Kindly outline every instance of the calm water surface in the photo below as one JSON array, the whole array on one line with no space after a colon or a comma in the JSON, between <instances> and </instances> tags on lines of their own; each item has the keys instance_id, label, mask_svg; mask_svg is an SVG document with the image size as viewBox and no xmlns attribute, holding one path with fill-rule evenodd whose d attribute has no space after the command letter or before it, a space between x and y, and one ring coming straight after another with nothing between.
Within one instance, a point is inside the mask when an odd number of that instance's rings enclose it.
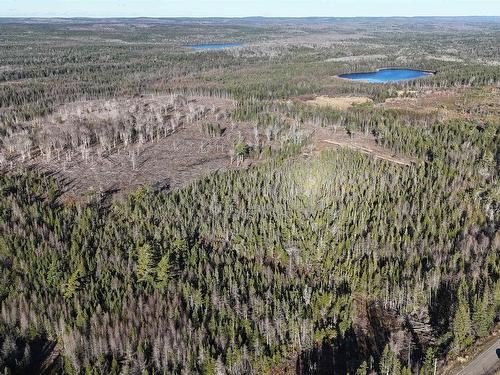
<instances>
[{"instance_id":1,"label":"calm water surface","mask_svg":"<svg viewBox=\"0 0 500 375\"><path fill-rule=\"evenodd\" d=\"M374 72L353 73L347 74L342 74L338 77L354 80L359 80L374 83L381 83L396 82L410 80L428 76L432 75L432 73L424 71L419 70L407 69L381 69Z\"/></svg>"}]
</instances>

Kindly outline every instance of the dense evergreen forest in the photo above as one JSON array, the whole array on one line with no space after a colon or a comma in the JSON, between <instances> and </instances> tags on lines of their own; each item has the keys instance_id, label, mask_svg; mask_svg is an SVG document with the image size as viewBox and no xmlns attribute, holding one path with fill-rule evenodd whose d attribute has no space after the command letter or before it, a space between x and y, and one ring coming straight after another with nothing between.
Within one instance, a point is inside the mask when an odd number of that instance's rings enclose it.
<instances>
[{"instance_id":1,"label":"dense evergreen forest","mask_svg":"<svg viewBox=\"0 0 500 375\"><path fill-rule=\"evenodd\" d=\"M431 375L493 331L500 320L499 144L500 126L500 21L493 19L391 21L375 19L324 21L232 21L205 23L173 21L52 21L0 21L0 370L4 374L357 374ZM253 125L254 139L241 135L229 151L231 156L255 161L253 166L222 168L175 189L157 189L149 183L116 199L95 190L76 195L60 175L57 153L82 153L81 164L89 163L87 150L96 150L96 158L105 158L136 143L146 145L171 136L184 121L199 124L209 139L223 138L228 122ZM140 106L113 120L83 119L70 129L61 119L57 143L43 127L66 106L78 101L141 97L149 93L171 95L162 107ZM414 162L398 164L349 148L323 149L312 142L312 133L320 131L371 136L377 146ZM432 77L409 82L383 85L350 82L333 77L348 71L365 71L395 64L436 71ZM309 95L365 95L371 102L344 109L308 105L301 97ZM389 103L412 103L413 98L437 90L453 91L453 101L393 108ZM235 106L221 110L190 105L188 98L194 95L234 101ZM222 41L242 42L242 48L198 52L190 50L186 44ZM38 156L48 161L39 169Z\"/></svg>"}]
</instances>

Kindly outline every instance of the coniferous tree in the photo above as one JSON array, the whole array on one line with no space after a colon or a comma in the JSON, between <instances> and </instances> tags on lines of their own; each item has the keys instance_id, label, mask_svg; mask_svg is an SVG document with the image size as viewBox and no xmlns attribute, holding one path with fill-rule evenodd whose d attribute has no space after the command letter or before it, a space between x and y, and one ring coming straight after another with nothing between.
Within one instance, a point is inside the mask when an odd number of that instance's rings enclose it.
<instances>
[{"instance_id":1,"label":"coniferous tree","mask_svg":"<svg viewBox=\"0 0 500 375\"><path fill-rule=\"evenodd\" d=\"M366 375L368 370L367 362L365 361L363 361L361 365L360 365L356 371L356 375Z\"/></svg>"},{"instance_id":2,"label":"coniferous tree","mask_svg":"<svg viewBox=\"0 0 500 375\"><path fill-rule=\"evenodd\" d=\"M458 305L454 316L452 325L453 341L453 348L457 353L464 348L470 345L472 341L471 332L472 327L470 318L470 314L468 304L466 300L463 296L459 296Z\"/></svg>"},{"instance_id":3,"label":"coniferous tree","mask_svg":"<svg viewBox=\"0 0 500 375\"><path fill-rule=\"evenodd\" d=\"M420 372L421 375L434 375L435 357L435 349L431 347L427 348Z\"/></svg>"},{"instance_id":4,"label":"coniferous tree","mask_svg":"<svg viewBox=\"0 0 500 375\"><path fill-rule=\"evenodd\" d=\"M483 297L476 295L474 299L472 317L472 330L475 335L479 337L483 337L487 335L490 331L492 323L492 320L488 313L488 302L486 292Z\"/></svg>"},{"instance_id":5,"label":"coniferous tree","mask_svg":"<svg viewBox=\"0 0 500 375\"><path fill-rule=\"evenodd\" d=\"M64 298L69 299L73 297L77 292L80 288L80 278L82 274L82 268L79 266L71 275L68 280L64 285L63 287L64 291L63 292Z\"/></svg>"},{"instance_id":6,"label":"coniferous tree","mask_svg":"<svg viewBox=\"0 0 500 375\"><path fill-rule=\"evenodd\" d=\"M153 280L154 270L154 262L152 250L149 244L144 245L139 247L137 251L137 265L136 270L137 280L143 282L149 282Z\"/></svg>"},{"instance_id":7,"label":"coniferous tree","mask_svg":"<svg viewBox=\"0 0 500 375\"><path fill-rule=\"evenodd\" d=\"M171 269L169 261L169 257L168 255L164 255L160 260L156 268L156 286L160 289L165 289L168 284L169 279L171 275Z\"/></svg>"}]
</instances>

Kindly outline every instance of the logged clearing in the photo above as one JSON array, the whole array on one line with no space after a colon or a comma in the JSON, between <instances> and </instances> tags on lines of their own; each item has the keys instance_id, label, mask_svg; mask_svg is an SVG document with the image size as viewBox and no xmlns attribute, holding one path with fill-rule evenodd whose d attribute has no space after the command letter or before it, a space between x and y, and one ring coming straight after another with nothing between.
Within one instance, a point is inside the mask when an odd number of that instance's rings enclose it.
<instances>
[{"instance_id":1,"label":"logged clearing","mask_svg":"<svg viewBox=\"0 0 500 375\"><path fill-rule=\"evenodd\" d=\"M335 146L342 147L347 147L351 149L359 151L367 154L372 155L377 158L392 162L397 164L410 166L415 162L408 159L399 157L395 154L391 154L386 150L378 148L367 147L361 144L345 140L338 140L326 139L321 141Z\"/></svg>"},{"instance_id":2,"label":"logged clearing","mask_svg":"<svg viewBox=\"0 0 500 375\"><path fill-rule=\"evenodd\" d=\"M389 109L409 110L421 113L438 113L438 117L441 121L466 119L470 121L491 122L499 121L500 113L498 109L498 103L500 103L500 88L493 86L480 89L462 89L428 90L423 92L409 91L398 91L398 97L388 99L383 103L375 105L380 108Z\"/></svg>"},{"instance_id":3,"label":"logged clearing","mask_svg":"<svg viewBox=\"0 0 500 375\"><path fill-rule=\"evenodd\" d=\"M319 151L330 148L334 148L345 147L366 154L371 155L376 158L385 160L400 165L411 166L418 162L418 159L395 153L378 145L374 136L358 132L349 133L344 130L338 130L334 131L326 129L319 129L314 133L313 137L316 149Z\"/></svg>"},{"instance_id":4,"label":"logged clearing","mask_svg":"<svg viewBox=\"0 0 500 375\"><path fill-rule=\"evenodd\" d=\"M367 103L371 103L372 101L370 98L366 97L344 96L340 97L318 96L316 98L306 101L307 105L308 104L319 106L326 106L335 107L342 110L345 110L355 105Z\"/></svg>"},{"instance_id":5,"label":"logged clearing","mask_svg":"<svg viewBox=\"0 0 500 375\"><path fill-rule=\"evenodd\" d=\"M210 18L0 19L0 347L0 374L140 374L144 373L281 375L332 374L407 374L480 375L499 362L490 336L500 318L498 187L499 183L500 85L500 17L346 18ZM436 72L425 79L391 81L384 85L339 77L349 73L391 68ZM239 43L239 48L214 48ZM194 45L209 46L202 50L187 47Z\"/></svg>"},{"instance_id":6,"label":"logged clearing","mask_svg":"<svg viewBox=\"0 0 500 375\"><path fill-rule=\"evenodd\" d=\"M233 123L228 116L235 105L234 101L212 97L173 95L143 95L135 97L123 97L114 99L83 101L65 104L49 115L29 122L18 124L20 130L3 139L11 167L23 163L47 172L64 182L66 190L77 194L93 191L110 193L127 192L149 183L158 189L163 189L181 186L209 173L246 164L235 161L232 151L236 143L255 138L252 127L245 123Z\"/></svg>"}]
</instances>

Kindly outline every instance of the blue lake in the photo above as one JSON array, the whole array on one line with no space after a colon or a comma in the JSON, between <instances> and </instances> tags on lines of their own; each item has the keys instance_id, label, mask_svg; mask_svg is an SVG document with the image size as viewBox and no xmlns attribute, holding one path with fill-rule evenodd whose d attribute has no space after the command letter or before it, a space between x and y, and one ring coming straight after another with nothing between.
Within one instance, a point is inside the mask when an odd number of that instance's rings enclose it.
<instances>
[{"instance_id":1,"label":"blue lake","mask_svg":"<svg viewBox=\"0 0 500 375\"><path fill-rule=\"evenodd\" d=\"M186 46L195 49L201 49L205 50L210 49L220 49L234 47L241 46L241 44L237 43L226 43L222 44L200 44L188 45Z\"/></svg>"},{"instance_id":2,"label":"blue lake","mask_svg":"<svg viewBox=\"0 0 500 375\"><path fill-rule=\"evenodd\" d=\"M353 80L357 80L374 83L386 83L403 81L415 79L432 75L432 73L424 71L419 70L407 69L382 69L372 72L354 73L346 74L342 74L338 77Z\"/></svg>"}]
</instances>

